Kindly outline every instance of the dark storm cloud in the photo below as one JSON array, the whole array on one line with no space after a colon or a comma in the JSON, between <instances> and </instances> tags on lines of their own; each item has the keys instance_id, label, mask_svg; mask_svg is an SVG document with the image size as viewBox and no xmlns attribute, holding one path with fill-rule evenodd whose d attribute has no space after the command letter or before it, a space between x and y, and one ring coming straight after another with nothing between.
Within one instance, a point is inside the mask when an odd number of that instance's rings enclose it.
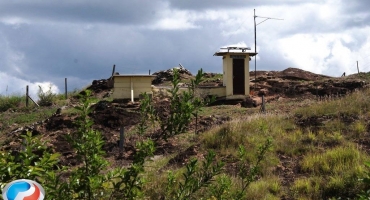
<instances>
[{"instance_id":1,"label":"dark storm cloud","mask_svg":"<svg viewBox=\"0 0 370 200\"><path fill-rule=\"evenodd\" d=\"M28 0L26 1L0 1L0 17L20 17L31 20L38 20L38 19L54 21L81 22L88 22L92 23L95 22L108 23L133 24L145 24L151 22L157 18L156 12L160 10L163 5L163 1L143 0L136 0L132 1L120 0L107 1L89 0L63 1L51 1Z\"/></svg>"},{"instance_id":2,"label":"dark storm cloud","mask_svg":"<svg viewBox=\"0 0 370 200\"><path fill-rule=\"evenodd\" d=\"M24 53L23 65L18 65L23 74L18 74L11 65L6 65L0 70L11 75L30 81L51 80L60 88L64 87L64 78L68 76L70 88L80 88L95 79L107 78L111 75L112 65L116 63L116 71L127 74L138 74L158 71L174 67L181 63L194 73L201 68L208 71L221 71L221 61L216 58L212 60L212 55L221 46L221 42L217 42L218 34L214 34L211 29L207 29L204 33L202 29L197 29L185 31L170 31L134 29L126 27L111 25L97 25L86 28L82 26L63 24L52 26L40 24L32 25L25 24L16 29L11 26L2 25L1 30L6 36L7 41L13 49ZM204 41L215 41L208 44Z\"/></svg>"},{"instance_id":3,"label":"dark storm cloud","mask_svg":"<svg viewBox=\"0 0 370 200\"><path fill-rule=\"evenodd\" d=\"M274 0L247 0L249 1L243 0L228 0L230 1L222 0L189 0L183 1L174 0L170 1L172 7L180 9L198 10L213 9L222 9L235 8L259 6L266 5L270 6L285 5L295 5L305 3L307 3L307 1L301 0L278 0L280 1ZM311 3L317 2L321 2L318 0L312 0Z\"/></svg>"},{"instance_id":4,"label":"dark storm cloud","mask_svg":"<svg viewBox=\"0 0 370 200\"><path fill-rule=\"evenodd\" d=\"M291 61L281 58L284 52L280 51L280 47L274 46L279 38L288 38L293 35L298 34L337 33L352 27L363 27L369 22L363 18L351 18L352 10L368 4L359 0L356 4L343 4L341 14L333 19L322 19L315 14L315 8L327 3L320 0L310 1L314 6L309 8L304 14L289 15L293 10L304 11L301 6L308 1L292 0L279 1L275 0L258 1L234 0L182 0L162 1L158 0L110 1L84 0L80 1L0 1L0 46L0 71L16 77L31 81L53 81L61 90L64 86L64 77L69 79L69 89L81 88L95 79L107 78L111 75L112 65L116 63L116 70L122 74L145 74L174 67L180 63L194 73L201 68L208 72L222 72L222 59L212 55L222 46L244 42L249 46L253 46L254 41L252 19L253 8L260 6L257 14L284 18L284 21L271 22L258 27L258 46L261 60L257 61L257 70L280 70L290 67L295 67ZM353 48L359 48L366 40L362 33L354 33L354 41L343 41L343 45ZM226 16L204 16L204 10L209 10L217 12L221 10ZM244 13L244 11L249 13L248 21L243 24L235 13ZM1 23L6 22L7 18L21 18L30 23ZM238 31L238 27L243 29L240 33L226 36L221 33ZM163 18L177 21L161 24L156 24ZM175 23L180 29L176 30L165 30ZM199 27L193 29L180 28L189 24ZM282 13L269 13L274 10L278 6ZM254 64L253 59L250 63L250 69L254 71ZM364 10L365 14L365 19L368 12Z\"/></svg>"},{"instance_id":5,"label":"dark storm cloud","mask_svg":"<svg viewBox=\"0 0 370 200\"><path fill-rule=\"evenodd\" d=\"M364 12L364 13L368 13L370 5L370 1L366 0L355 0L349 1L341 0L341 1L343 4L343 10L346 10L352 13L352 14Z\"/></svg>"}]
</instances>

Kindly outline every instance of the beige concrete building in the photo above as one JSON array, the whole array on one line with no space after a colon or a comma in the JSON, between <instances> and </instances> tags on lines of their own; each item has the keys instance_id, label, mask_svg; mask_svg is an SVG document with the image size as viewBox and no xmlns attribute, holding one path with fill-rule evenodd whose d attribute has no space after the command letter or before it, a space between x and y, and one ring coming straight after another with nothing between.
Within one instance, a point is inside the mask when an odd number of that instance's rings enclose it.
<instances>
[{"instance_id":1,"label":"beige concrete building","mask_svg":"<svg viewBox=\"0 0 370 200\"><path fill-rule=\"evenodd\" d=\"M223 85L226 86L226 98L237 98L246 96L250 94L250 88L249 65L250 57L257 54L246 50L250 50L250 48L244 47L227 47L222 49L221 47L222 51L216 52L213 56L222 56L223 60Z\"/></svg>"},{"instance_id":2,"label":"beige concrete building","mask_svg":"<svg viewBox=\"0 0 370 200\"><path fill-rule=\"evenodd\" d=\"M140 94L145 92L149 94L152 94L152 89L151 87L153 78L156 77L153 75L114 75L113 78L113 92L112 97L115 99L131 99L131 101L134 101L134 99L138 99Z\"/></svg>"},{"instance_id":3,"label":"beige concrete building","mask_svg":"<svg viewBox=\"0 0 370 200\"><path fill-rule=\"evenodd\" d=\"M249 52L250 48L244 47L227 47L225 48L221 48L221 51L215 53L214 56L222 56L223 60L223 86L219 87L200 87L197 89L201 96L213 95L217 97L226 97L226 99L233 99L244 98L250 94L250 88L249 65L250 57L257 54L254 52ZM114 75L112 80L113 84L113 92L112 97L115 99L131 99L131 101L138 99L140 94L145 92L149 94L153 95L153 91L156 95L161 94L165 96L169 95L168 91L169 87L158 87L152 86L151 82L155 76L153 75ZM185 86L184 88L180 88L179 92L187 90Z\"/></svg>"}]
</instances>

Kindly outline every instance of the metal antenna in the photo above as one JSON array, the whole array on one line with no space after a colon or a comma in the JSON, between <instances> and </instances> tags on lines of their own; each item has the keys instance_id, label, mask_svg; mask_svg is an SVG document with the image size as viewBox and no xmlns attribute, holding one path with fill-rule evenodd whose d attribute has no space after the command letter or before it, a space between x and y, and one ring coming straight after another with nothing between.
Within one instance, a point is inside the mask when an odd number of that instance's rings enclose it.
<instances>
[{"instance_id":1,"label":"metal antenna","mask_svg":"<svg viewBox=\"0 0 370 200\"><path fill-rule=\"evenodd\" d=\"M256 89L256 83L257 85L256 79L257 81L256 75L257 77L256 72L256 59L257 55L256 46L257 46L256 39L256 26L270 19L281 20L285 20L283 19L276 18L266 17L256 16L255 12L255 8L254 10L254 26L255 42L255 54L256 52L255 59L255 91ZM257 17L266 19L262 21L257 24L256 23L256 19Z\"/></svg>"}]
</instances>

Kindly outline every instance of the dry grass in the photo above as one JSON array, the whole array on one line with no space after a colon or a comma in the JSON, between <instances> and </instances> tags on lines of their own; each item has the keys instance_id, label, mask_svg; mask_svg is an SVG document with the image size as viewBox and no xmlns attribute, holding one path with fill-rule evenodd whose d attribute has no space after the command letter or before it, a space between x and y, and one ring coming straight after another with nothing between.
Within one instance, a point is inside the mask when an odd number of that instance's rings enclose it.
<instances>
[{"instance_id":1,"label":"dry grass","mask_svg":"<svg viewBox=\"0 0 370 200\"><path fill-rule=\"evenodd\" d=\"M370 150L366 145L360 147L356 142L367 137L370 117L370 90L364 90L340 99L327 102L317 102L312 100L298 101L286 104L277 102L268 104L267 110L277 110L276 114L257 114L258 108L247 109L234 106L223 105L204 108L200 114L204 116L215 115L230 116L233 120L222 125L200 134L188 133L181 134L171 139L179 151L172 154L156 157L146 162L145 167L146 171L143 176L147 182L142 191L151 199L159 199L165 192L168 171L173 171L175 177L181 181L185 166L169 165L169 160L185 150L189 146L196 144L200 146L196 156L200 159L208 150L215 150L218 160L224 160L227 166L233 165L238 156L238 149L241 144L247 149L247 164L255 163L256 159L256 153L258 146L268 138L273 138L273 146L267 154L261 166L261 171L256 182L252 183L247 191L247 199L281 199L283 195L293 199L326 199L333 197L353 198L363 187L358 178L362 176L365 171L364 162L370 160L369 155L365 152ZM4 114L0 114L0 121L8 123L27 123L34 120L44 118L41 116L21 116L10 119L6 122ZM224 174L231 182L229 192L239 189L240 179L225 166ZM317 126L301 126L296 123L297 115L300 119L321 118L322 125ZM294 178L286 185L282 183L285 175L281 172L277 172L277 166L283 166L295 173ZM200 198L211 199L209 190L205 189L196 195ZM288 157L290 164L278 159L281 155ZM65 110L68 114L73 114L74 110ZM282 115L279 110L281 106L285 110ZM133 129L129 134L135 134ZM289 108L290 113L284 112ZM296 166L293 171L290 167Z\"/></svg>"},{"instance_id":2,"label":"dry grass","mask_svg":"<svg viewBox=\"0 0 370 200\"><path fill-rule=\"evenodd\" d=\"M297 199L327 199L331 197L354 197L363 187L357 178L362 176L365 170L364 162L370 159L367 153L354 142L361 138L365 138L368 134L368 120L370 116L370 92L367 90L363 92L357 92L341 99L327 102L302 101L297 103L297 109L291 104L292 113L280 114L264 114L256 113L257 109L251 110L224 105L202 109L202 115L209 115L238 116L231 121L198 135L187 133L179 136L177 142L189 145L185 140L199 141L201 149L199 153L204 153L211 149L217 152L218 158L228 162L234 162L237 158L239 145L243 145L247 149L247 162L252 163L256 160L256 149L268 138L273 138L273 146L263 163L259 180L251 184L247 192L247 199L281 199L282 195ZM288 187L282 185L282 175L275 172L276 167L282 164L278 156L282 154L291 158L291 162L295 162L299 169L294 180ZM294 115L304 118L328 116L323 120L323 125L316 127L302 127L296 124ZM155 185L151 191L160 190L166 181L166 172L156 174ZM224 173L232 182L229 192L237 190L240 180L232 173ZM198 198L212 198L205 189ZM173 169L180 179L184 168ZM271 103L270 108L279 108Z\"/></svg>"}]
</instances>

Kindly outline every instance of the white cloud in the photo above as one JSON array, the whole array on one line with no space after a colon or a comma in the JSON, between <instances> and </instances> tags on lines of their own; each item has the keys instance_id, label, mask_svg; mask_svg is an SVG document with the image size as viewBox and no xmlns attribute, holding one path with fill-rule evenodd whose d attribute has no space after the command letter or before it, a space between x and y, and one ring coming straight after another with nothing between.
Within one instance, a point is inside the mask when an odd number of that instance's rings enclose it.
<instances>
[{"instance_id":1,"label":"white cloud","mask_svg":"<svg viewBox=\"0 0 370 200\"><path fill-rule=\"evenodd\" d=\"M298 34L285 38L279 39L277 43L280 48L283 58L292 61L296 67L317 73L325 74L333 76L340 76L344 71L347 74L357 73L356 60L361 59L364 64L369 63L370 59L367 55L370 53L370 46L368 43L370 39L369 35L362 35L366 37L367 42L359 47L355 46L351 47L347 45L355 42L361 38L353 38L353 32L359 32L357 31L365 32L370 30L370 28L365 28L361 30L349 30L342 33L310 34ZM369 64L362 67L362 71L368 71L370 68Z\"/></svg>"},{"instance_id":2,"label":"white cloud","mask_svg":"<svg viewBox=\"0 0 370 200\"><path fill-rule=\"evenodd\" d=\"M19 17L1 17L0 19L0 23L2 23L6 25L11 25L16 28L18 28L20 25L25 24L29 24L31 23L27 20L23 18Z\"/></svg>"},{"instance_id":3,"label":"white cloud","mask_svg":"<svg viewBox=\"0 0 370 200\"><path fill-rule=\"evenodd\" d=\"M199 28L199 27L195 25L191 22L190 23L186 17L181 17L177 18L167 17L169 18L164 18L155 23L154 25L148 27L155 30L157 29L164 30L184 30L188 29Z\"/></svg>"},{"instance_id":4,"label":"white cloud","mask_svg":"<svg viewBox=\"0 0 370 200\"><path fill-rule=\"evenodd\" d=\"M230 44L222 46L223 47L250 47L243 41L240 42L232 44Z\"/></svg>"},{"instance_id":5,"label":"white cloud","mask_svg":"<svg viewBox=\"0 0 370 200\"><path fill-rule=\"evenodd\" d=\"M314 72L318 73L322 73L325 69L328 66L323 62L325 58L329 56L331 51L329 46L331 41L330 36L320 35L298 34L291 37L280 39L277 43L280 48L276 51L280 51L283 56L283 58L292 61L296 66L292 67L297 67Z\"/></svg>"},{"instance_id":6,"label":"white cloud","mask_svg":"<svg viewBox=\"0 0 370 200\"><path fill-rule=\"evenodd\" d=\"M39 90L39 85L45 93L46 92L50 89L53 93L54 93L58 94L60 91L58 87L54 84L50 82L32 82L15 77L10 75L3 72L0 72L0 78L1 82L0 95L25 95L26 93L26 87L28 84L29 88L29 95L34 101L38 100L38 98L37 94Z\"/></svg>"},{"instance_id":7,"label":"white cloud","mask_svg":"<svg viewBox=\"0 0 370 200\"><path fill-rule=\"evenodd\" d=\"M164 5L161 11L157 12L157 15L159 18L155 23L149 26L145 26L147 27L154 30L185 30L189 29L200 28L194 24L194 22L197 18L196 14L193 12L188 11L184 10L179 10L170 8L170 5L167 3L168 4Z\"/></svg>"}]
</instances>

